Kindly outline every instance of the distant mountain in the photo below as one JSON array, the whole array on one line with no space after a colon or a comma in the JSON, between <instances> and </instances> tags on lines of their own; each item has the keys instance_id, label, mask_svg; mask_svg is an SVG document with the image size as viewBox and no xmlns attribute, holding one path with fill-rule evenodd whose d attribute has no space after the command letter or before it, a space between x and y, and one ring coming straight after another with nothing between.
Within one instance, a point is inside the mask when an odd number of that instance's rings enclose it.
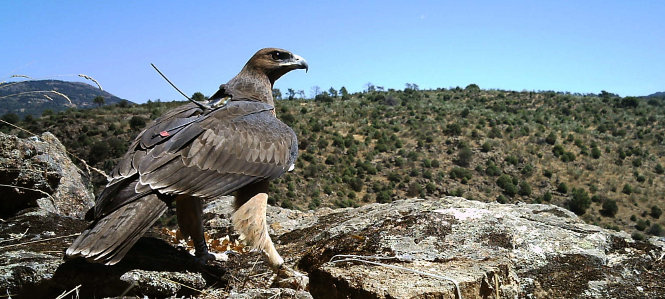
<instances>
[{"instance_id":1,"label":"distant mountain","mask_svg":"<svg viewBox=\"0 0 665 299\"><path fill-rule=\"evenodd\" d=\"M657 92L652 94L651 94L645 97L648 98L665 98L665 92Z\"/></svg>"},{"instance_id":2,"label":"distant mountain","mask_svg":"<svg viewBox=\"0 0 665 299\"><path fill-rule=\"evenodd\" d=\"M124 100L106 91L103 91L96 87L82 82L72 82L56 80L35 80L33 81L28 81L4 83L0 85L0 115L10 112L15 113L21 117L28 115L41 116L43 111L49 109L55 112L61 111L70 108L90 108L98 106L92 101L98 96L103 96L105 105L115 104ZM65 95L71 100L71 104L63 96L51 91L55 91Z\"/></svg>"}]
</instances>

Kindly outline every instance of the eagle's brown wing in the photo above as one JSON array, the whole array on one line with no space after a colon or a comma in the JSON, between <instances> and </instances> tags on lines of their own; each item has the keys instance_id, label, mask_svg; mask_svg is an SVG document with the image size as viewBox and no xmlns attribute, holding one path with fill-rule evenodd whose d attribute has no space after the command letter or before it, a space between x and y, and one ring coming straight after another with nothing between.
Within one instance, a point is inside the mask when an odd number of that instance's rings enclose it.
<instances>
[{"instance_id":1,"label":"eagle's brown wing","mask_svg":"<svg viewBox=\"0 0 665 299\"><path fill-rule=\"evenodd\" d=\"M297 138L291 128L275 118L272 106L262 102L246 101L233 101L205 114L193 104L184 105L169 112L157 120L137 137L127 153L113 171L111 180L96 202L93 225L76 240L66 253L71 256L79 255L91 258L87 252L98 252L92 258L117 262L124 254L117 256L118 248L105 248L99 244L84 241L102 237L97 233L108 230L99 226L106 223L114 232L112 236L103 236L108 244L125 248L129 242L129 247L147 230L166 209L165 204L153 196L185 194L206 199L228 194L248 184L278 177L294 164L297 153ZM106 221L110 218L125 219L124 208L138 206L143 213L131 226L121 226L117 223ZM87 244L98 248L76 247L77 244ZM152 210L160 213L146 213Z\"/></svg>"},{"instance_id":2,"label":"eagle's brown wing","mask_svg":"<svg viewBox=\"0 0 665 299\"><path fill-rule=\"evenodd\" d=\"M126 154L113 172L113 177L107 188L111 191L115 185L122 186L123 182L138 179L134 196L155 192L163 194L186 194L202 198L211 198L228 194L252 182L279 177L294 163L297 152L297 139L293 130L273 116L272 106L264 103L249 101L232 101L227 104L204 115L195 105L190 104L158 119L154 125L144 131L133 143L133 150ZM102 216L133 199L132 196L100 196L95 209L95 218Z\"/></svg>"}]
</instances>

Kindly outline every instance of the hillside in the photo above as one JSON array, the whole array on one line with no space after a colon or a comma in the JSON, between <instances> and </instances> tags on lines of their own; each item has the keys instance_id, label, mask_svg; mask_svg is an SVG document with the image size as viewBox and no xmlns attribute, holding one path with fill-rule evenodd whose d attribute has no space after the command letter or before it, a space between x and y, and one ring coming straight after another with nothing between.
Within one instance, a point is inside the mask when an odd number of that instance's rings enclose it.
<instances>
[{"instance_id":1,"label":"hillside","mask_svg":"<svg viewBox=\"0 0 665 299\"><path fill-rule=\"evenodd\" d=\"M90 108L99 106L92 101L98 96L103 96L105 104L116 104L123 100L115 96L94 86L80 82L71 82L55 80L35 80L33 81L9 82L0 85L0 97L9 96L0 99L0 116L9 113L14 113L21 117L26 115L39 116L46 110L57 112L72 108ZM43 91L56 91L65 95L70 99L72 104L63 97L55 93Z\"/></svg>"},{"instance_id":2,"label":"hillside","mask_svg":"<svg viewBox=\"0 0 665 299\"><path fill-rule=\"evenodd\" d=\"M277 101L277 116L293 127L299 137L300 154L295 171L276 181L269 200L274 204L289 208L304 209L356 206L374 202L389 202L395 199L415 197L431 198L452 195L488 202L513 203L549 203L570 209L587 222L614 229L626 230L639 240L647 234L663 235L663 195L665 191L665 146L665 107L659 102L631 97L621 98L608 93L589 95L549 92L482 90L473 84L465 88L426 90L406 89L352 94L345 100L324 95L314 100ZM19 125L35 133L52 131L73 154L108 172L146 122L180 103L149 103L132 107L110 106L97 109L73 110L24 121ZM98 188L105 182L102 177L93 175L92 179ZM14 128L13 133L27 136Z\"/></svg>"}]
</instances>

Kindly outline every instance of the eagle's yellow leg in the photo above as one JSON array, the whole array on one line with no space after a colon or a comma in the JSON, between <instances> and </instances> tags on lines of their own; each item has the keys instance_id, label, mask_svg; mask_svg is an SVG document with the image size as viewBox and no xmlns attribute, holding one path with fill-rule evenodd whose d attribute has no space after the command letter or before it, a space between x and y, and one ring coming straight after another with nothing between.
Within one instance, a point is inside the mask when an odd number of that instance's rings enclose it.
<instances>
[{"instance_id":1,"label":"eagle's yellow leg","mask_svg":"<svg viewBox=\"0 0 665 299\"><path fill-rule=\"evenodd\" d=\"M191 236L195 249L195 255L204 263L214 258L214 256L208 253L208 250L204 235L203 221L202 216L202 203L200 198L184 195L179 195L176 199L176 212L179 228L182 235L185 239Z\"/></svg>"}]
</instances>

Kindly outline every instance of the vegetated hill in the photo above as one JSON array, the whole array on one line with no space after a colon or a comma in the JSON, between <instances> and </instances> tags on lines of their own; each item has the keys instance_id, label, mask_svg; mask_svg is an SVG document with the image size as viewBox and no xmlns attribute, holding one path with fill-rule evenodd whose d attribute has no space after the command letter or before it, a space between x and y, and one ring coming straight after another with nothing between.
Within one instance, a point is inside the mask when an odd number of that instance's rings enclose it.
<instances>
[{"instance_id":1,"label":"vegetated hill","mask_svg":"<svg viewBox=\"0 0 665 299\"><path fill-rule=\"evenodd\" d=\"M21 117L26 115L39 116L46 110L57 112L72 108L90 108L99 106L92 101L98 96L103 96L105 104L115 104L123 100L108 92L101 90L97 87L81 82L72 82L56 80L34 80L30 81L12 82L0 84L0 105L0 116L9 113L14 113ZM70 103L62 96L50 91L55 91L64 94L70 99L72 103Z\"/></svg>"},{"instance_id":2,"label":"vegetated hill","mask_svg":"<svg viewBox=\"0 0 665 299\"><path fill-rule=\"evenodd\" d=\"M659 102L631 97L621 98L606 92L599 96L549 92L482 90L474 84L464 88L429 90L406 89L352 94L344 100L324 94L313 100L285 100L277 102L277 116L294 128L299 137L300 154L295 170L273 183L269 201L283 207L309 209L325 206L356 206L374 202L384 202L411 197L436 197L454 195L482 201L552 203L572 210L591 223L632 232L635 238L644 238L645 234L663 234L663 200L665 192L665 106ZM51 130L73 154L108 172L146 122L180 103L149 103L129 107L113 106L84 110L74 110L22 121L19 125L36 133ZM102 177L93 175L92 180L98 188L106 182ZM15 134L27 134L14 129Z\"/></svg>"},{"instance_id":3,"label":"vegetated hill","mask_svg":"<svg viewBox=\"0 0 665 299\"><path fill-rule=\"evenodd\" d=\"M648 98L661 98L665 99L665 92L658 92L651 94L645 97Z\"/></svg>"}]
</instances>

